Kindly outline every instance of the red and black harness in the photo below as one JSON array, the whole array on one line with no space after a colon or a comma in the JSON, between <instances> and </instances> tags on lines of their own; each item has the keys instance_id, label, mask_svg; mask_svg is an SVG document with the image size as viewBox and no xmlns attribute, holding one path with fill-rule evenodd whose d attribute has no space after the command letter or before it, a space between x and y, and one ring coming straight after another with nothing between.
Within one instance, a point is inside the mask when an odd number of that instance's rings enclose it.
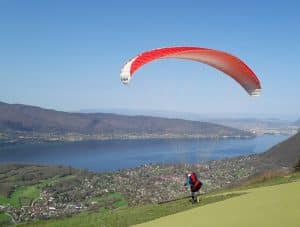
<instances>
[{"instance_id":1,"label":"red and black harness","mask_svg":"<svg viewBox=\"0 0 300 227\"><path fill-rule=\"evenodd\" d=\"M192 192L196 192L199 191L202 186L202 182L198 179L195 173L193 173L195 172L191 173L190 178L191 186L191 190Z\"/></svg>"}]
</instances>

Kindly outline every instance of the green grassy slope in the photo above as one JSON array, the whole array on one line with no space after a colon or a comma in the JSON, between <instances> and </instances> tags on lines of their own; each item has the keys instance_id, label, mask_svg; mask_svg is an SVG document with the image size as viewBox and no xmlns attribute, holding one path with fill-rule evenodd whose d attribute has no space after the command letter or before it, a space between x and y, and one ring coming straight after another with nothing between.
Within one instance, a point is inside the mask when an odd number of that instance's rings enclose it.
<instances>
[{"instance_id":1,"label":"green grassy slope","mask_svg":"<svg viewBox=\"0 0 300 227\"><path fill-rule=\"evenodd\" d=\"M181 199L162 204L151 204L142 206L130 207L122 207L118 209L114 210L108 210L102 209L97 212L85 212L74 216L70 218L59 219L55 219L44 221L38 221L34 223L21 224L21 226L31 226L29 227L38 226L60 227L71 226L80 226L84 227L91 226L119 227L124 227L133 225L139 223L152 220L156 218L161 217L179 212L185 210L195 208L195 206L204 206L204 205L231 198L240 195L240 193L230 193L211 196L203 196L200 204L196 205L190 203L189 199Z\"/></svg>"},{"instance_id":2,"label":"green grassy slope","mask_svg":"<svg viewBox=\"0 0 300 227\"><path fill-rule=\"evenodd\" d=\"M24 187L20 187L14 192L12 194L9 198L4 196L0 195L0 204L7 205L9 204L13 207L21 207L22 205L25 206L29 206L34 199L39 197L40 191L40 190L38 187L34 186L22 186Z\"/></svg>"},{"instance_id":3,"label":"green grassy slope","mask_svg":"<svg viewBox=\"0 0 300 227\"><path fill-rule=\"evenodd\" d=\"M291 183L250 189L246 191L248 193L238 197L197 208L161 218L150 222L138 225L140 227L149 227L156 226L169 227L186 226L184 227L204 226L241 227L239 226L248 227L258 226L271 227L283 227L287 226L292 227L298 227L300 222L300 181Z\"/></svg>"},{"instance_id":4,"label":"green grassy slope","mask_svg":"<svg viewBox=\"0 0 300 227\"><path fill-rule=\"evenodd\" d=\"M6 214L0 212L0 227L3 226L9 226L10 224L10 217Z\"/></svg>"},{"instance_id":5,"label":"green grassy slope","mask_svg":"<svg viewBox=\"0 0 300 227\"><path fill-rule=\"evenodd\" d=\"M41 180L40 183L28 186L21 186L17 187L15 191L8 197L9 196L4 196L0 194L0 205L9 205L12 207L20 208L22 206L30 206L32 202L40 196L41 191L44 186L54 184L64 180L70 179L74 177L74 176L69 175L71 176L60 177L56 176L45 180Z\"/></svg>"},{"instance_id":6,"label":"green grassy slope","mask_svg":"<svg viewBox=\"0 0 300 227\"><path fill-rule=\"evenodd\" d=\"M252 219L252 215L256 213L260 209L270 210L270 216L282 210L292 214L295 211L300 218L299 209L294 207L295 203L300 203L299 195L300 187L300 172L295 173L283 176L280 175L259 177L253 179L247 184L240 185L238 188L233 188L207 194L201 196L201 200L199 204L191 204L187 198L177 200L162 204L151 204L142 206L130 207L123 207L113 210L108 210L102 209L97 212L84 212L78 215L72 217L57 219L53 219L45 221L38 221L34 223L20 224L22 226L49 226L53 227L82 226L86 227L91 226L120 227L124 227L146 222L165 216L166 220L170 221L170 224L174 224L169 217L173 217L172 214L176 214L180 215L191 212L197 212L198 208L202 210L213 209L208 207L215 206L220 207L210 214L214 217L207 216L209 223L201 226L213 226L210 219L218 219L223 216L234 219L237 215L233 215L235 211L226 207L228 201L236 201L236 209L242 212L242 208L247 209L246 203L254 206L249 210L244 210L246 216L239 221L247 221L247 218ZM164 220L164 218L155 221L153 222L159 226L159 220ZM283 224L278 226L287 226L283 217ZM236 226L248 226L243 224L239 223ZM294 217L291 217L291 223L294 223ZM186 226L187 223L182 224L178 226ZM220 225L215 224L215 226L224 226L223 223ZM111 196L119 196L117 193ZM218 209L221 214L216 213ZM268 206L274 207L271 210ZM285 199L286 195L290 199ZM264 223L267 227L269 223ZM277 226L272 223L272 227ZM190 225L194 227L199 225ZM260 227L265 225L256 225ZM288 214L285 218L289 218ZM150 225L145 223L145 226ZM225 215L229 212L228 216ZM234 226L231 222L230 225ZM186 211L181 214L182 211ZM187 220L185 217L183 220Z\"/></svg>"}]
</instances>

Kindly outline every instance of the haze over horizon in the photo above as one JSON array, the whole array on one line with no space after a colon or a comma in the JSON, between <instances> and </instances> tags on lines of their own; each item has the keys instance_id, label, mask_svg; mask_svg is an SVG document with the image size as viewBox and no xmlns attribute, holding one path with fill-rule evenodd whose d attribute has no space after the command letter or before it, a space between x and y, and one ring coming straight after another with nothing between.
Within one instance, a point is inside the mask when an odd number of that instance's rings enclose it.
<instances>
[{"instance_id":1,"label":"haze over horizon","mask_svg":"<svg viewBox=\"0 0 300 227\"><path fill-rule=\"evenodd\" d=\"M255 1L242 3L233 1L215 4L211 2L185 1L186 2L163 1L139 2L135 1L125 2L112 1L108 2L90 1L42 1L31 0L25 1L0 1L0 26L1 30L0 43L0 102L17 103L67 111L76 111L90 109L175 112L208 115L266 116L293 119L300 117L300 83L298 63L300 32L297 28L300 17L298 10L300 6L299 1L280 2L265 2ZM151 63L138 71L130 85L123 86L119 77L120 69L127 60L142 51L155 48L186 45L219 49L236 55L251 67L261 80L263 89L260 97L249 97L240 86L220 72L206 65L187 61L163 60Z\"/></svg>"}]
</instances>

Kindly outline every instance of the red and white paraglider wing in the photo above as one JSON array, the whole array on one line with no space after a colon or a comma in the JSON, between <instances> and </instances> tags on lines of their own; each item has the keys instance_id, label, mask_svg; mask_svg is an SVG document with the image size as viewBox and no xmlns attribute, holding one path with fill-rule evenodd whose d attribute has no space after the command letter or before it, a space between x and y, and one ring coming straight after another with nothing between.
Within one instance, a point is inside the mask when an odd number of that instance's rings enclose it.
<instances>
[{"instance_id":1,"label":"red and white paraglider wing","mask_svg":"<svg viewBox=\"0 0 300 227\"><path fill-rule=\"evenodd\" d=\"M125 84L127 84L136 70L137 70L145 64L158 59L167 58L175 58L191 60L197 61L211 66L223 72L231 77L239 83L250 95L255 96L259 95L261 90L260 81L252 70L243 62L238 58L228 53L211 49L202 48L194 47L171 47L165 48L157 49L145 52L135 57L125 64L121 71L121 81Z\"/></svg>"}]
</instances>

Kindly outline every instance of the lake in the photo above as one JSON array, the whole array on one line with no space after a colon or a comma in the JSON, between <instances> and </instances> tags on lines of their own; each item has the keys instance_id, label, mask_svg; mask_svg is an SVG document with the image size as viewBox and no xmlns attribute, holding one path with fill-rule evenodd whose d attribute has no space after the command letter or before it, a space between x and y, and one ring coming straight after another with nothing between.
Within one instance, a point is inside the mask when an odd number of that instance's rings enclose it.
<instances>
[{"instance_id":1,"label":"lake","mask_svg":"<svg viewBox=\"0 0 300 227\"><path fill-rule=\"evenodd\" d=\"M127 140L105 141L82 142L70 143L31 144L7 146L0 145L0 163L16 162L27 163L52 164L58 164L65 165L87 169L99 172L135 167L143 164L156 163L195 163L243 155L258 153L265 151L280 142L290 137L286 135L264 135L249 139L166 139L144 140Z\"/></svg>"}]
</instances>

